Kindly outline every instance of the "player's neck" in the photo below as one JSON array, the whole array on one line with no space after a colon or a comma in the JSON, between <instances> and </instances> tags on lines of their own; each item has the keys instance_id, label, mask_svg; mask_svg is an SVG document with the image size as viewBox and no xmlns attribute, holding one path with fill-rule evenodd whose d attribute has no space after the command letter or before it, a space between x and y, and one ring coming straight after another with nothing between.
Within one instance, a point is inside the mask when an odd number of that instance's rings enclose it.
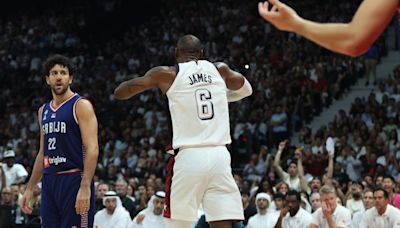
<instances>
[{"instance_id":1,"label":"player's neck","mask_svg":"<svg viewBox=\"0 0 400 228\"><path fill-rule=\"evenodd\" d=\"M267 209L259 209L259 213L260 215L264 215L267 214Z\"/></svg>"},{"instance_id":2,"label":"player's neck","mask_svg":"<svg viewBox=\"0 0 400 228\"><path fill-rule=\"evenodd\" d=\"M71 97L74 93L75 92L72 92L69 88L64 94L58 95L57 95L53 93L53 104L54 106L58 106Z\"/></svg>"},{"instance_id":3,"label":"player's neck","mask_svg":"<svg viewBox=\"0 0 400 228\"><path fill-rule=\"evenodd\" d=\"M378 209L377 207L377 211L379 215L383 215L386 211L387 205Z\"/></svg>"}]
</instances>

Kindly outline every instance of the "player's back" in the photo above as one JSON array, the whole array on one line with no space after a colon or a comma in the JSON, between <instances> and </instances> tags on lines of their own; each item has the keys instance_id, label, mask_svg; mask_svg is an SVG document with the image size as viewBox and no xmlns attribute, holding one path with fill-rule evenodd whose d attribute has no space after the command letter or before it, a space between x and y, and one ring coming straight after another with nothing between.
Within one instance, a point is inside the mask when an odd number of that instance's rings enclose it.
<instances>
[{"instance_id":1,"label":"player's back","mask_svg":"<svg viewBox=\"0 0 400 228\"><path fill-rule=\"evenodd\" d=\"M226 84L214 64L205 60L193 61L177 64L177 74L173 83L166 94L168 98L173 130L173 149L192 147L210 146L225 145L231 143L229 121L229 112L226 92L227 92Z\"/></svg>"}]
</instances>

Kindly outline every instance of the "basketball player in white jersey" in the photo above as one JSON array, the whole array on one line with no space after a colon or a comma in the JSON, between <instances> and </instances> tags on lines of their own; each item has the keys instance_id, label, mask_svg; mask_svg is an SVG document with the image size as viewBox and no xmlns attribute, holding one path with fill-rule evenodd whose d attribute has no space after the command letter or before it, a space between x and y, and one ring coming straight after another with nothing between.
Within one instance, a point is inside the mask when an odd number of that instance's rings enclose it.
<instances>
[{"instance_id":1,"label":"basketball player in white jersey","mask_svg":"<svg viewBox=\"0 0 400 228\"><path fill-rule=\"evenodd\" d=\"M177 64L171 67L161 66L152 68L142 77L135 78L121 83L114 91L115 98L125 100L151 88L158 87L168 97L173 131L173 138L172 147L180 150L175 156L171 158L167 169L166 192L166 208L163 215L167 218L167 228L189 228L193 221L197 221L197 211L200 204L202 204L206 217L212 228L232 228L233 221L244 220L240 193L231 173L230 155L225 145L231 143L228 102L237 101L252 94L252 87L243 75L230 69L226 63L214 63L204 60L199 60L204 56L200 40L192 35L186 35L178 40L175 55Z\"/></svg>"},{"instance_id":2,"label":"basketball player in white jersey","mask_svg":"<svg viewBox=\"0 0 400 228\"><path fill-rule=\"evenodd\" d=\"M258 6L260 15L280 30L296 33L330 50L343 54L351 56L358 56L365 53L376 40L390 22L397 10L400 10L400 0L363 0L351 22L347 23L320 23L308 20L301 17L290 7L278 0L270 0L263 3L260 2ZM269 4L273 6L269 10Z\"/></svg>"}]
</instances>

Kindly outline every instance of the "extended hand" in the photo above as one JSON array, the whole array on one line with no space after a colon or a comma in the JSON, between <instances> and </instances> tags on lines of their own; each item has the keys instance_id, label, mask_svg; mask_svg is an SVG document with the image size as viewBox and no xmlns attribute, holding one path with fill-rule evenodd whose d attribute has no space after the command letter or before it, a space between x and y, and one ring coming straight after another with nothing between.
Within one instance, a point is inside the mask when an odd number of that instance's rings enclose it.
<instances>
[{"instance_id":1,"label":"extended hand","mask_svg":"<svg viewBox=\"0 0 400 228\"><path fill-rule=\"evenodd\" d=\"M31 214L33 209L29 206L29 203L33 196L33 191L26 189L23 195L21 200L20 201L20 207L22 211L26 214Z\"/></svg>"},{"instance_id":2,"label":"extended hand","mask_svg":"<svg viewBox=\"0 0 400 228\"><path fill-rule=\"evenodd\" d=\"M268 1L263 2L265 3L259 2L258 7L260 16L271 23L276 27L281 30L288 31L294 31L294 30L298 24L301 19L293 9L277 0L270 0ZM273 5L272 6L271 10L268 9L269 4Z\"/></svg>"},{"instance_id":3,"label":"extended hand","mask_svg":"<svg viewBox=\"0 0 400 228\"><path fill-rule=\"evenodd\" d=\"M332 216L332 212L333 212L331 207L325 202L321 202L321 205L324 216L328 219L329 218Z\"/></svg>"},{"instance_id":4,"label":"extended hand","mask_svg":"<svg viewBox=\"0 0 400 228\"><path fill-rule=\"evenodd\" d=\"M90 207L90 199L91 191L90 186L85 187L81 186L78 192L76 199L75 207L77 215L78 214L82 214L87 213Z\"/></svg>"},{"instance_id":5,"label":"extended hand","mask_svg":"<svg viewBox=\"0 0 400 228\"><path fill-rule=\"evenodd\" d=\"M144 214L140 214L140 216L139 214L136 220L136 223L139 224L141 224L145 217L145 215Z\"/></svg>"}]
</instances>

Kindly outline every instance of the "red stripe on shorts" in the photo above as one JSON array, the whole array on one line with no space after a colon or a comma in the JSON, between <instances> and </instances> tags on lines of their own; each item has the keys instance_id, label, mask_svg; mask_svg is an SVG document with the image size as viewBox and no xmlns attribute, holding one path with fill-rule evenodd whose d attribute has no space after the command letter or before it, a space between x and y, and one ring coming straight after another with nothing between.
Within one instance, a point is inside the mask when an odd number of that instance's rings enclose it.
<instances>
[{"instance_id":1,"label":"red stripe on shorts","mask_svg":"<svg viewBox=\"0 0 400 228\"><path fill-rule=\"evenodd\" d=\"M171 156L168 162L168 164L166 170L167 171L166 176L165 191L166 195L165 200L165 209L163 215L166 218L171 218L170 200L170 196L172 183L173 172L173 168L175 161L175 156Z\"/></svg>"}]
</instances>

